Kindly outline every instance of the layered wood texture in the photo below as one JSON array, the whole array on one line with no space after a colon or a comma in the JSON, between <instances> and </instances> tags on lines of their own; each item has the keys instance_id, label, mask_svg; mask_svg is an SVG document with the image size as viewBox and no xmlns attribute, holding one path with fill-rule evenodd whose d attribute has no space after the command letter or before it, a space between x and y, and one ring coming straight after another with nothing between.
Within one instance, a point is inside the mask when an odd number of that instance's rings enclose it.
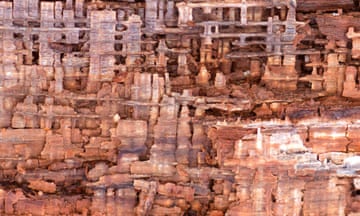
<instances>
[{"instance_id":1,"label":"layered wood texture","mask_svg":"<svg viewBox=\"0 0 360 216\"><path fill-rule=\"evenodd\" d=\"M160 0L97 1L79 0L47 1L37 0L0 1L0 215L207 215L211 216L330 215L360 215L360 102L360 96L358 71L360 63L360 15L357 1L259 0L188 1Z\"/></svg>"}]
</instances>

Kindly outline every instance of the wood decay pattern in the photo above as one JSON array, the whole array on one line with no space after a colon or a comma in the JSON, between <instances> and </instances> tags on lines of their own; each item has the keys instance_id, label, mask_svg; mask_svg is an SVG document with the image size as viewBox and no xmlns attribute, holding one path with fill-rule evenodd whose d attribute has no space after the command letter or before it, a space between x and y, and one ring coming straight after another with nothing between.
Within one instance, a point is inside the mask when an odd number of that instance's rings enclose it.
<instances>
[{"instance_id":1,"label":"wood decay pattern","mask_svg":"<svg viewBox=\"0 0 360 216\"><path fill-rule=\"evenodd\" d=\"M212 216L231 215L360 215L360 103L359 75L360 55L360 22L359 1L291 0L157 0L99 1L77 0L50 1L34 0L0 1L0 186L0 215L207 215Z\"/></svg>"}]
</instances>

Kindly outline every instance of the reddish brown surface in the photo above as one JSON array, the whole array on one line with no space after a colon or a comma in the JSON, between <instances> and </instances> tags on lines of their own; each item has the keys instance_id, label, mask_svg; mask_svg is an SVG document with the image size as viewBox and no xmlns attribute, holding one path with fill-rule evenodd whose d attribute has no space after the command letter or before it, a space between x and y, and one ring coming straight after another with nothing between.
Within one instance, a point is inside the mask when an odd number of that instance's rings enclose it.
<instances>
[{"instance_id":1,"label":"reddish brown surface","mask_svg":"<svg viewBox=\"0 0 360 216\"><path fill-rule=\"evenodd\" d=\"M176 1L171 0L119 1L90 1L78 0L54 1L15 0L0 2L0 215L189 215L228 216L313 215L360 215L360 158L360 124L359 55L360 45L359 12L355 1L296 1L241 1Z\"/></svg>"}]
</instances>

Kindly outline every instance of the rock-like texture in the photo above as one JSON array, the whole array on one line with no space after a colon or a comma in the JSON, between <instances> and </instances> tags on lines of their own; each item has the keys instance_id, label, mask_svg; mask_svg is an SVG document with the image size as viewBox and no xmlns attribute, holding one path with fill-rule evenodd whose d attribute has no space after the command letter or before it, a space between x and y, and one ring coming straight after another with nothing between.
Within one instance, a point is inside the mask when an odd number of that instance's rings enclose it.
<instances>
[{"instance_id":1,"label":"rock-like texture","mask_svg":"<svg viewBox=\"0 0 360 216\"><path fill-rule=\"evenodd\" d=\"M211 216L234 215L244 216L267 215L360 215L360 98L359 81L360 49L360 17L358 1L292 0L187 0L144 0L110 1L68 0L56 1L34 0L0 1L0 215L207 215Z\"/></svg>"}]
</instances>

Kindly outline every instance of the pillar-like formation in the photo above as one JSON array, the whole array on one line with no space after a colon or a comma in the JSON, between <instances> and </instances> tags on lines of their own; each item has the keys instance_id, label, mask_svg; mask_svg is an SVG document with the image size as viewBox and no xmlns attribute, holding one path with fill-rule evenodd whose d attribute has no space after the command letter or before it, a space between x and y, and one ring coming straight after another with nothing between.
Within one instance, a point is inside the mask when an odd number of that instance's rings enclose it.
<instances>
[{"instance_id":1,"label":"pillar-like formation","mask_svg":"<svg viewBox=\"0 0 360 216\"><path fill-rule=\"evenodd\" d=\"M352 51L351 49L352 58L357 59L359 59L360 57L360 33L356 32L355 31L354 27L350 27L348 30L347 34L346 34L348 38L352 39Z\"/></svg>"},{"instance_id":2,"label":"pillar-like formation","mask_svg":"<svg viewBox=\"0 0 360 216\"><path fill-rule=\"evenodd\" d=\"M177 143L178 143L175 155L176 155L176 159L177 163L182 164L189 164L189 152L191 145L191 130L190 123L191 119L189 116L189 110L187 105L183 104L181 108L181 112L180 117L178 121L177 132Z\"/></svg>"},{"instance_id":3,"label":"pillar-like formation","mask_svg":"<svg viewBox=\"0 0 360 216\"><path fill-rule=\"evenodd\" d=\"M188 22L192 22L193 21L192 8L188 6L185 2L181 2L177 4L178 10L179 11L178 24L180 27L188 24Z\"/></svg>"},{"instance_id":4,"label":"pillar-like formation","mask_svg":"<svg viewBox=\"0 0 360 216\"><path fill-rule=\"evenodd\" d=\"M241 16L240 14L241 18L240 16L241 23L242 25L246 25L247 23L247 7L246 0L242 0L241 5Z\"/></svg>"},{"instance_id":5,"label":"pillar-like formation","mask_svg":"<svg viewBox=\"0 0 360 216\"><path fill-rule=\"evenodd\" d=\"M131 15L128 20L125 24L127 26L127 30L124 35L124 40L126 44L125 46L126 50L127 57L126 58L126 65L129 66L133 66L136 64L136 60L141 52L141 47L140 43L141 39L141 28L142 22L140 16L136 15Z\"/></svg>"},{"instance_id":6,"label":"pillar-like formation","mask_svg":"<svg viewBox=\"0 0 360 216\"><path fill-rule=\"evenodd\" d=\"M189 75L190 73L189 69L188 68L187 59L187 55L188 51L186 50L178 50L178 64L177 73L180 75Z\"/></svg>"},{"instance_id":7,"label":"pillar-like formation","mask_svg":"<svg viewBox=\"0 0 360 216\"><path fill-rule=\"evenodd\" d=\"M85 17L84 16L84 1L86 0L76 0L75 3L75 16L79 18Z\"/></svg>"},{"instance_id":8,"label":"pillar-like formation","mask_svg":"<svg viewBox=\"0 0 360 216\"><path fill-rule=\"evenodd\" d=\"M147 33L153 34L152 33L158 30L161 30L164 25L165 4L165 0L146 0L145 20L146 29Z\"/></svg>"},{"instance_id":9,"label":"pillar-like formation","mask_svg":"<svg viewBox=\"0 0 360 216\"><path fill-rule=\"evenodd\" d=\"M88 80L89 80L87 88L88 92L93 92L97 89L99 81L109 81L113 79L114 73L113 68L115 61L115 59L112 54L114 50L115 31L116 19L116 11L90 11L90 24L91 28L90 35L90 66Z\"/></svg>"},{"instance_id":10,"label":"pillar-like formation","mask_svg":"<svg viewBox=\"0 0 360 216\"><path fill-rule=\"evenodd\" d=\"M357 67L353 66L349 66L346 68L345 77L344 87L343 91L342 96L346 97L355 98L360 98L360 92L357 86L356 85L356 79L358 71Z\"/></svg>"},{"instance_id":11,"label":"pillar-like formation","mask_svg":"<svg viewBox=\"0 0 360 216\"><path fill-rule=\"evenodd\" d=\"M13 15L14 19L17 19L22 20L27 18L28 16L28 10L29 4L28 0L14 0L13 4L13 8L14 10Z\"/></svg>"},{"instance_id":12,"label":"pillar-like formation","mask_svg":"<svg viewBox=\"0 0 360 216\"><path fill-rule=\"evenodd\" d=\"M325 89L328 93L333 94L337 92L337 83L336 76L340 66L338 60L338 54L334 53L330 53L327 57L327 67L324 73Z\"/></svg>"},{"instance_id":13,"label":"pillar-like formation","mask_svg":"<svg viewBox=\"0 0 360 216\"><path fill-rule=\"evenodd\" d=\"M131 98L132 100L146 103L151 101L152 93L152 75L149 73L135 73L134 76L134 83L131 88ZM143 106L139 105L141 106L134 106L132 116L133 114L133 118L138 119L148 119L149 113L149 107L147 106Z\"/></svg>"},{"instance_id":14,"label":"pillar-like formation","mask_svg":"<svg viewBox=\"0 0 360 216\"><path fill-rule=\"evenodd\" d=\"M64 24L66 28L71 28L71 30L66 31L65 37L66 43L75 44L79 43L79 30L74 28L75 26L75 15L73 10L71 9L65 9L63 12L63 18Z\"/></svg>"},{"instance_id":15,"label":"pillar-like formation","mask_svg":"<svg viewBox=\"0 0 360 216\"><path fill-rule=\"evenodd\" d=\"M32 18L38 18L39 16L39 0L29 0L28 3L28 16Z\"/></svg>"},{"instance_id":16,"label":"pillar-like formation","mask_svg":"<svg viewBox=\"0 0 360 216\"><path fill-rule=\"evenodd\" d=\"M157 66L160 67L164 67L164 69L167 65L167 60L166 53L168 50L165 40L161 39L163 40L160 40L157 50L158 54Z\"/></svg>"},{"instance_id":17,"label":"pillar-like formation","mask_svg":"<svg viewBox=\"0 0 360 216\"><path fill-rule=\"evenodd\" d=\"M197 84L202 85L208 85L209 83L210 77L211 79L211 75L208 71L205 65L202 65L200 68L199 74L197 75L196 80Z\"/></svg>"},{"instance_id":18,"label":"pillar-like formation","mask_svg":"<svg viewBox=\"0 0 360 216\"><path fill-rule=\"evenodd\" d=\"M155 29L156 25L157 14L158 6L158 0L146 0L146 4L145 19L145 24L148 29Z\"/></svg>"},{"instance_id":19,"label":"pillar-like formation","mask_svg":"<svg viewBox=\"0 0 360 216\"><path fill-rule=\"evenodd\" d=\"M11 87L17 84L17 72L15 66L17 60L17 56L14 52L16 49L13 39L13 35L12 31L5 28L9 28L12 26L12 15L13 11L11 2L0 2L0 17L2 20L3 25L5 29L0 33L1 40L0 47L3 51L1 56L2 64L0 68L1 81L0 82L2 86L7 87Z\"/></svg>"},{"instance_id":20,"label":"pillar-like formation","mask_svg":"<svg viewBox=\"0 0 360 216\"><path fill-rule=\"evenodd\" d=\"M41 31L39 35L40 46L39 49L39 65L48 67L52 67L54 64L54 51L51 49L49 44L54 41L55 37L55 33L54 33L50 31ZM55 18L54 7L54 3L52 2L41 2L41 22L40 26L45 29L54 27Z\"/></svg>"},{"instance_id":21,"label":"pillar-like formation","mask_svg":"<svg viewBox=\"0 0 360 216\"><path fill-rule=\"evenodd\" d=\"M165 19L165 24L170 27L175 27L177 23L176 21L175 8L175 1L173 0L168 0L166 6L167 6L166 10Z\"/></svg>"}]
</instances>

